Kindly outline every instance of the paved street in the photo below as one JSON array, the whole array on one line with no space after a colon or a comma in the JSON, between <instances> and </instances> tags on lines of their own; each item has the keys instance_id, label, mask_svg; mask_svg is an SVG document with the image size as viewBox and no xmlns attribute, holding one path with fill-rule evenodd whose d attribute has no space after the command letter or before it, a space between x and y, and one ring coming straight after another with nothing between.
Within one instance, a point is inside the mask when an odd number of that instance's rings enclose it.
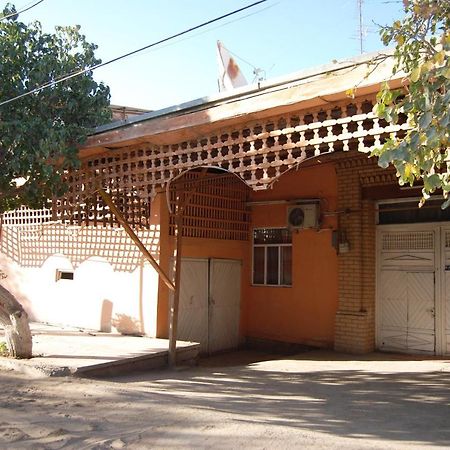
<instances>
[{"instance_id":1,"label":"paved street","mask_svg":"<svg viewBox=\"0 0 450 450\"><path fill-rule=\"evenodd\" d=\"M24 375L13 372L0 372L3 397L0 406L0 448L69 448L78 449L131 448L296 448L433 448L450 446L450 364L448 360L414 358L377 354L361 358L318 351L268 360L269 355L251 352L238 352L204 360L199 367L132 375L105 380L95 380L71 378L43 378L28 380Z\"/></svg>"}]
</instances>

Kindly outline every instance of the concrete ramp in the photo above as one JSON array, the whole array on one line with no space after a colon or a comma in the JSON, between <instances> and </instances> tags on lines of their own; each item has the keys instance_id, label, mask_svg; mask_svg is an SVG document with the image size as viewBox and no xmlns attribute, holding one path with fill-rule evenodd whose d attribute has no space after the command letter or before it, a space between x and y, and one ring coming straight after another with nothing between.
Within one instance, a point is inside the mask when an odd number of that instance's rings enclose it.
<instances>
[{"instance_id":1,"label":"concrete ramp","mask_svg":"<svg viewBox=\"0 0 450 450\"><path fill-rule=\"evenodd\" d=\"M17 370L33 376L84 376L101 377L162 368L167 367L168 361L168 340L97 332L67 327L60 327L37 323L32 323L31 328L33 339L33 358L29 360L16 360L9 358L0 358L0 368ZM198 356L199 344L190 342L177 341L177 362L181 365L195 364Z\"/></svg>"}]
</instances>

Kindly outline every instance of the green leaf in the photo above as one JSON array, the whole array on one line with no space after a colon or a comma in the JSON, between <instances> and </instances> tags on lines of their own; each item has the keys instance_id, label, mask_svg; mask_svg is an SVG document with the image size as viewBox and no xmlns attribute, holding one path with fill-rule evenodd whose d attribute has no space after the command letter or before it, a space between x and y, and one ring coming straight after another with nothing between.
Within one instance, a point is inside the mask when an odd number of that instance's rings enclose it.
<instances>
[{"instance_id":1,"label":"green leaf","mask_svg":"<svg viewBox=\"0 0 450 450\"><path fill-rule=\"evenodd\" d=\"M377 116L381 118L385 117L384 116L386 107L385 107L384 103L376 103L373 108L373 113Z\"/></svg>"},{"instance_id":2,"label":"green leaf","mask_svg":"<svg viewBox=\"0 0 450 450\"><path fill-rule=\"evenodd\" d=\"M402 19L382 28L380 32L384 45L394 45L394 67L393 74L398 77L397 70L409 74L409 84L399 97L396 92L388 93L385 82L377 95L377 102L373 109L374 113L393 124L397 121L400 113L406 114L409 127L405 134L398 133L395 139L389 139L380 147L373 150L372 154L379 158L379 165L386 167L393 163L399 174L399 183L411 182L415 179L423 179L424 183L422 203L426 201L431 192L441 188L446 196L450 189L450 166L444 150L449 148L450 102L450 6L448 1L443 2L427 0L410 0L404 2L405 13Z\"/></svg>"},{"instance_id":3,"label":"green leaf","mask_svg":"<svg viewBox=\"0 0 450 450\"><path fill-rule=\"evenodd\" d=\"M419 122L419 127L422 129L424 129L429 126L433 118L432 112L431 111L427 111L420 117Z\"/></svg>"},{"instance_id":4,"label":"green leaf","mask_svg":"<svg viewBox=\"0 0 450 450\"><path fill-rule=\"evenodd\" d=\"M424 184L428 184L427 185L429 189L427 190L434 190L440 186L441 182L440 178L437 174L433 174L424 178Z\"/></svg>"},{"instance_id":5,"label":"green leaf","mask_svg":"<svg viewBox=\"0 0 450 450\"><path fill-rule=\"evenodd\" d=\"M441 208L443 210L444 210L450 206L450 198L446 198L448 199L442 203Z\"/></svg>"},{"instance_id":6,"label":"green leaf","mask_svg":"<svg viewBox=\"0 0 450 450\"><path fill-rule=\"evenodd\" d=\"M420 77L421 71L420 65L411 72L410 76L410 80L413 82L417 82Z\"/></svg>"}]
</instances>

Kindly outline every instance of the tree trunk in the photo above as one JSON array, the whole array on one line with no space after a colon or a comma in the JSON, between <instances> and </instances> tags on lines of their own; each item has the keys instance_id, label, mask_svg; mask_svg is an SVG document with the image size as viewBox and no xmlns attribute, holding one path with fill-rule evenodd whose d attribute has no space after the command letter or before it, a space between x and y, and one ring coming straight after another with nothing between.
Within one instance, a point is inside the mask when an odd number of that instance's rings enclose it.
<instances>
[{"instance_id":1,"label":"tree trunk","mask_svg":"<svg viewBox=\"0 0 450 450\"><path fill-rule=\"evenodd\" d=\"M15 358L32 358L32 338L30 330L28 316L22 306L9 291L0 285L0 323L4 326L6 343L10 355Z\"/></svg>"}]
</instances>

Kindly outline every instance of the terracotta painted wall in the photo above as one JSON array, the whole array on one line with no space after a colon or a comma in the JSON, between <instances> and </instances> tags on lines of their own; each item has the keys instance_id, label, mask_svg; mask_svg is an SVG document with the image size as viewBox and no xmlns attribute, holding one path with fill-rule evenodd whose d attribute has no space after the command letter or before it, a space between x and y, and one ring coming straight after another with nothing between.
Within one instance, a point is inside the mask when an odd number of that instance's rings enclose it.
<instances>
[{"instance_id":1,"label":"terracotta painted wall","mask_svg":"<svg viewBox=\"0 0 450 450\"><path fill-rule=\"evenodd\" d=\"M312 167L303 168L283 175L271 191L256 192L252 196L252 201L292 200L303 198L322 198L323 220L320 231L304 230L293 232L293 262L292 271L293 281L291 287L259 287L251 285L251 243L249 243L248 263L244 266L246 271L243 275L246 281L243 293L244 329L247 336L277 341L299 343L331 347L334 340L334 323L338 297L337 255L332 245L332 231L337 226L336 211L336 176L333 164L317 164ZM272 205L252 206L252 227L259 228L282 227L286 226L286 205Z\"/></svg>"},{"instance_id":2,"label":"terracotta painted wall","mask_svg":"<svg viewBox=\"0 0 450 450\"><path fill-rule=\"evenodd\" d=\"M301 198L321 198L324 215L320 231L304 230L293 233L293 287L257 287L251 285L252 255L252 241L243 242L187 238L183 239L183 258L225 258L242 260L241 297L241 335L277 341L301 343L329 347L333 347L334 337L334 324L337 307L338 289L337 258L336 252L332 245L332 230L337 229L336 208L336 176L334 166L330 163L301 169L283 175L271 190L253 193L251 201L293 200ZM252 227L284 227L286 223L286 204L276 205L252 206ZM160 284L160 290L158 306L158 336L163 337L167 336L168 290ZM169 259L174 247L174 240L165 235L164 212L161 216L161 261L168 271Z\"/></svg>"}]
</instances>

